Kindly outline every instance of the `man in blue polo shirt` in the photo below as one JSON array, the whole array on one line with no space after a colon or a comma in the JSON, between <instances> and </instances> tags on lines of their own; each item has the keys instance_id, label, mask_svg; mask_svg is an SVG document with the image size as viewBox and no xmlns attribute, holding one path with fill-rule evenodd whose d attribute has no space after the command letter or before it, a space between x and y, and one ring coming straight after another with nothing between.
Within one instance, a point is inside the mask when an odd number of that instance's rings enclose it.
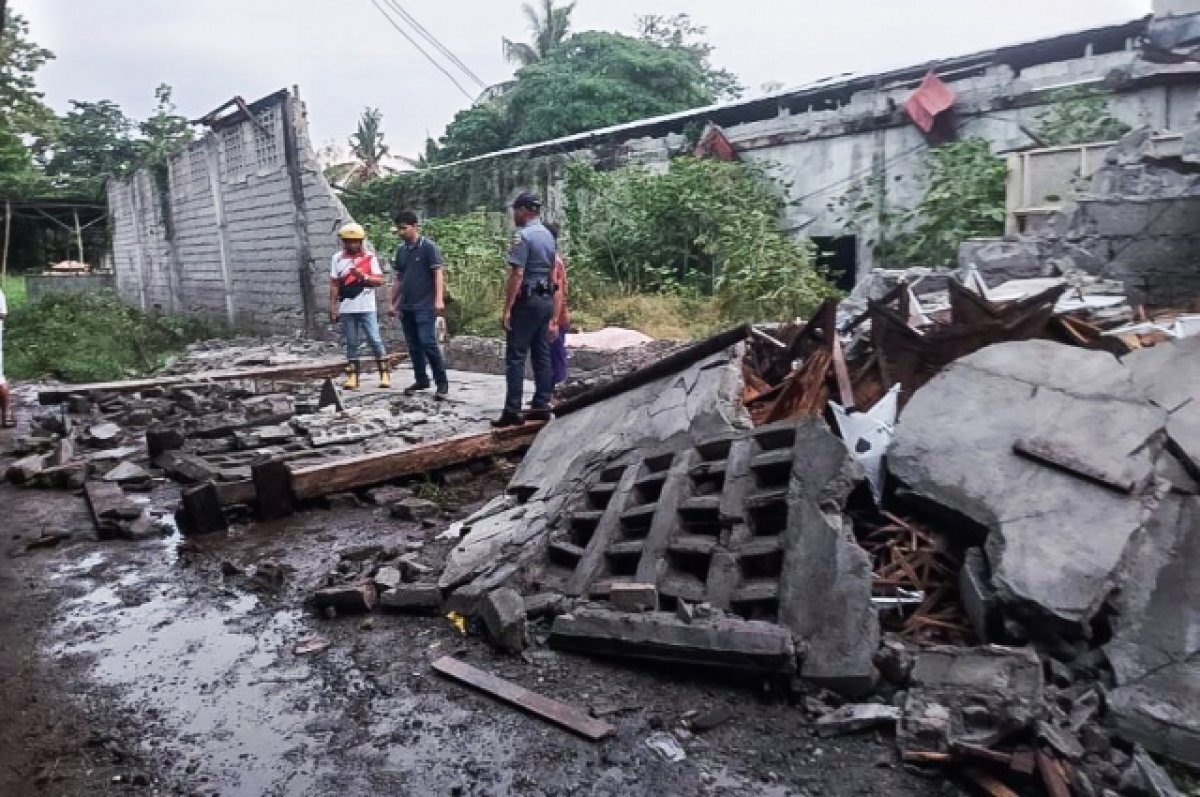
<instances>
[{"instance_id":1,"label":"man in blue polo shirt","mask_svg":"<svg viewBox=\"0 0 1200 797\"><path fill-rule=\"evenodd\" d=\"M436 321L444 312L444 272L441 252L435 243L421 234L418 218L412 211L402 211L393 218L401 241L394 260L395 276L390 293L391 316L399 315L405 340L415 375L415 382L404 390L407 395L430 388L427 366L432 372L437 398L446 397L449 388L444 360L437 341Z\"/></svg>"}]
</instances>

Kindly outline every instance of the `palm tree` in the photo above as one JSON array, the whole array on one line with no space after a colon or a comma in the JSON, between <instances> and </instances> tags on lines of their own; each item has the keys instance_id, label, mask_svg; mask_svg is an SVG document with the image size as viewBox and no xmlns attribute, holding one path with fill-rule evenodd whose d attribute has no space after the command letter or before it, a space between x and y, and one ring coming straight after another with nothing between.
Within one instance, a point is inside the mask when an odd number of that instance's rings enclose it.
<instances>
[{"instance_id":1,"label":"palm tree","mask_svg":"<svg viewBox=\"0 0 1200 797\"><path fill-rule=\"evenodd\" d=\"M562 45L569 32L570 24L570 16L575 6L575 2L556 7L553 0L541 0L541 11L526 3L522 7L529 22L529 30L533 35L530 43L515 42L506 38L502 39L504 56L509 61L520 66L529 66L537 62Z\"/></svg>"},{"instance_id":2,"label":"palm tree","mask_svg":"<svg viewBox=\"0 0 1200 797\"><path fill-rule=\"evenodd\" d=\"M383 132L381 128L382 114L378 109L368 108L364 109L359 121L357 130L350 138L350 144L353 160L331 165L325 171L326 178L337 188L348 190L356 190L372 180L382 176L391 169L383 165L383 160L389 153L389 148L383 141Z\"/></svg>"}]
</instances>

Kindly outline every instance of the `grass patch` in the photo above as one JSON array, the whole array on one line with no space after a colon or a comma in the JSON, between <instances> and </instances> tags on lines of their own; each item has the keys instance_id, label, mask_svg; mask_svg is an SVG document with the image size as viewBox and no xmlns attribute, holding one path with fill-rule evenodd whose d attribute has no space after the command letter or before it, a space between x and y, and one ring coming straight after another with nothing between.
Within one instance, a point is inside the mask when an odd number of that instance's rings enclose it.
<instances>
[{"instance_id":1,"label":"grass patch","mask_svg":"<svg viewBox=\"0 0 1200 797\"><path fill-rule=\"evenodd\" d=\"M7 302L8 311L10 313L27 303L27 296L25 278L21 276L9 275L5 281L3 288Z\"/></svg>"},{"instance_id":2,"label":"grass patch","mask_svg":"<svg viewBox=\"0 0 1200 797\"><path fill-rule=\"evenodd\" d=\"M216 330L207 323L192 317L144 313L122 302L110 291L88 294L49 294L11 310L5 326L6 367L12 377L26 379L53 377L68 382L109 381L143 374L160 366L189 343L216 335Z\"/></svg>"},{"instance_id":3,"label":"grass patch","mask_svg":"<svg viewBox=\"0 0 1200 797\"><path fill-rule=\"evenodd\" d=\"M657 339L688 340L706 337L717 331L721 326L716 302L710 298L685 296L670 294L632 294L589 297L581 297L577 307L573 300L570 307L572 326L582 331L593 331L611 326L636 330Z\"/></svg>"}]
</instances>

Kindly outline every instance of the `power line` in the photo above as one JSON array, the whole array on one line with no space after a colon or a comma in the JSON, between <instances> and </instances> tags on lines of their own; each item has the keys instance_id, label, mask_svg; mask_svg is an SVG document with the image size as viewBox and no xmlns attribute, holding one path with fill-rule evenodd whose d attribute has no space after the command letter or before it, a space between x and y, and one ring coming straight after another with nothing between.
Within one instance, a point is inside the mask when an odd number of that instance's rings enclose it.
<instances>
[{"instance_id":1,"label":"power line","mask_svg":"<svg viewBox=\"0 0 1200 797\"><path fill-rule=\"evenodd\" d=\"M396 0L385 0L383 1L413 27L413 29L456 66L467 76L483 89L487 89L487 84L433 34L427 29L409 12Z\"/></svg>"},{"instance_id":2,"label":"power line","mask_svg":"<svg viewBox=\"0 0 1200 797\"><path fill-rule=\"evenodd\" d=\"M470 101L474 102L474 98L458 81L454 76L424 49L418 43L404 28L397 24L377 0L371 0L372 3L394 29L402 35L423 56L449 79Z\"/></svg>"}]
</instances>

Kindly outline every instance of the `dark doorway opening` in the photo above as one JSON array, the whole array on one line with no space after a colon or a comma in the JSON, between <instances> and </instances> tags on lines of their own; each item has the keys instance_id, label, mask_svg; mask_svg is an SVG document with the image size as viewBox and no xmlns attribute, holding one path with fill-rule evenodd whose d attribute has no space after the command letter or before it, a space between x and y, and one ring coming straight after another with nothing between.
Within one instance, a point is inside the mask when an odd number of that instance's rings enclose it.
<instances>
[{"instance_id":1,"label":"dark doorway opening","mask_svg":"<svg viewBox=\"0 0 1200 797\"><path fill-rule=\"evenodd\" d=\"M827 270L831 279L840 290L848 292L855 288L857 273L857 236L813 236L812 240L819 250L818 264Z\"/></svg>"}]
</instances>

